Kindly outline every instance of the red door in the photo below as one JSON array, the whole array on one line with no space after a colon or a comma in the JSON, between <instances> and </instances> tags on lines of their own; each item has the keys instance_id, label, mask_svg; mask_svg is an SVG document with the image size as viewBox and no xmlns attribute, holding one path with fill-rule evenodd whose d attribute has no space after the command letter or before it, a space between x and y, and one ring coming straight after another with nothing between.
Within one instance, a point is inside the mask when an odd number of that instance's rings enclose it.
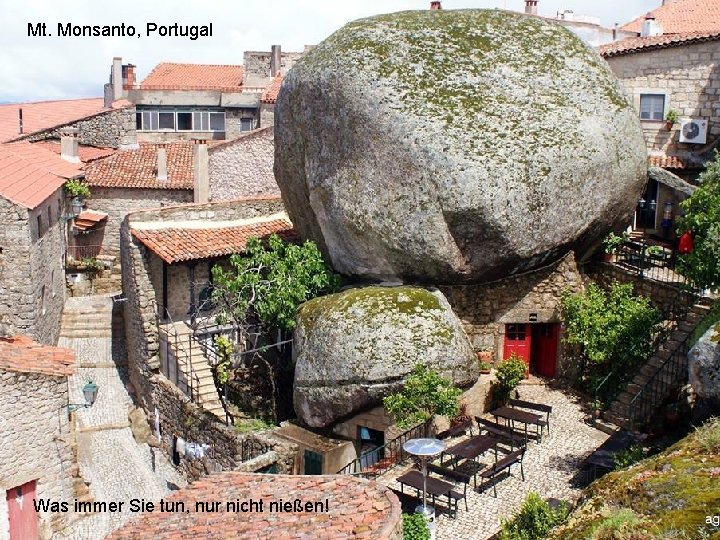
<instances>
[{"instance_id":1,"label":"red door","mask_svg":"<svg viewBox=\"0 0 720 540\"><path fill-rule=\"evenodd\" d=\"M529 371L531 355L531 339L532 335L530 331L530 324L507 324L505 327L505 333L503 359L507 359L513 354L521 358L526 364Z\"/></svg>"},{"instance_id":2,"label":"red door","mask_svg":"<svg viewBox=\"0 0 720 540\"><path fill-rule=\"evenodd\" d=\"M8 507L10 530L10 540L34 540L38 538L38 517L35 511L34 502L36 495L36 482L32 481L22 485L12 488L6 492L6 499Z\"/></svg>"},{"instance_id":3,"label":"red door","mask_svg":"<svg viewBox=\"0 0 720 540\"><path fill-rule=\"evenodd\" d=\"M532 339L533 345L533 360L535 371L539 375L551 378L555 377L559 335L559 324L537 324L533 326L533 335Z\"/></svg>"}]
</instances>

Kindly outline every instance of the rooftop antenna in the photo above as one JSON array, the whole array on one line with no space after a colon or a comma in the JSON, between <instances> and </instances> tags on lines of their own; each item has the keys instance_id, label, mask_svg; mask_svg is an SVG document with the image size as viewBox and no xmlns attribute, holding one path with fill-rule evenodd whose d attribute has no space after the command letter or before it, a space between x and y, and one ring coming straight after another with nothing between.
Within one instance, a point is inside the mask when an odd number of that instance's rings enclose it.
<instances>
[{"instance_id":1,"label":"rooftop antenna","mask_svg":"<svg viewBox=\"0 0 720 540\"><path fill-rule=\"evenodd\" d=\"M23 119L22 108L19 108L18 110L19 130L19 134L23 134Z\"/></svg>"}]
</instances>

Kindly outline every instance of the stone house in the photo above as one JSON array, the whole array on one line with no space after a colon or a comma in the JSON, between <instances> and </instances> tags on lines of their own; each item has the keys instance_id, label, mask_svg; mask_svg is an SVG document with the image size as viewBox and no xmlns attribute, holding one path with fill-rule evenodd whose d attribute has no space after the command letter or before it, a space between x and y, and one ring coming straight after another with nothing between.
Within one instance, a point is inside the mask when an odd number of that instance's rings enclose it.
<instances>
[{"instance_id":1,"label":"stone house","mask_svg":"<svg viewBox=\"0 0 720 540\"><path fill-rule=\"evenodd\" d=\"M4 225L0 231L0 320L11 333L23 332L41 343L53 344L57 342L65 294L64 260L67 244L66 225L69 218L62 185L70 178L83 178L83 173L77 164L69 163L53 152L27 141L0 145L0 213Z\"/></svg>"},{"instance_id":2,"label":"stone house","mask_svg":"<svg viewBox=\"0 0 720 540\"><path fill-rule=\"evenodd\" d=\"M36 511L33 502L35 498L71 504L74 496L73 476L78 472L71 444L71 430L68 418L68 377L74 373L74 354L71 350L39 345L23 335L10 338L0 337L0 395L3 405L0 409L0 540L13 539L50 538L53 533L63 528L66 514L59 508Z\"/></svg>"},{"instance_id":3,"label":"stone house","mask_svg":"<svg viewBox=\"0 0 720 540\"><path fill-rule=\"evenodd\" d=\"M712 157L720 136L720 106L716 95L720 88L720 4L711 0L674 0L623 26L623 30L639 32L640 36L619 41L599 47L599 52L606 60L633 102L640 118L649 154L649 166L664 168L685 180L693 181ZM674 219L678 212L677 202L687 196L650 176L643 199L656 202L654 211L637 211L634 225L653 234L662 234L662 220ZM678 121L671 126L665 120L670 110L677 114Z\"/></svg>"}]
</instances>

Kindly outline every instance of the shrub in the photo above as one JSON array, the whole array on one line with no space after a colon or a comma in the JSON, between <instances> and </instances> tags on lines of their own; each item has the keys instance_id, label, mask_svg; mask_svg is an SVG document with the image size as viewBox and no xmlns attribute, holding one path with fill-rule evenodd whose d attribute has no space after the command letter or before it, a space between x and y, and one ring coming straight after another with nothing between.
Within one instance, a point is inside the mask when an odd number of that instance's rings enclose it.
<instances>
[{"instance_id":1,"label":"shrub","mask_svg":"<svg viewBox=\"0 0 720 540\"><path fill-rule=\"evenodd\" d=\"M645 451L642 445L638 444L634 444L629 447L614 455L613 458L614 470L621 469L631 466L645 458Z\"/></svg>"},{"instance_id":2,"label":"shrub","mask_svg":"<svg viewBox=\"0 0 720 540\"><path fill-rule=\"evenodd\" d=\"M495 404L497 405L506 403L510 397L511 393L525 377L527 373L527 367L524 361L514 353L508 359L504 360L497 365L495 374L496 378L496 382L493 391L493 396Z\"/></svg>"},{"instance_id":3,"label":"shrub","mask_svg":"<svg viewBox=\"0 0 720 540\"><path fill-rule=\"evenodd\" d=\"M625 232L620 235L616 235L615 233L611 232L604 238L602 243L606 253L611 254L617 253L619 249L623 242L629 240L629 235Z\"/></svg>"},{"instance_id":4,"label":"shrub","mask_svg":"<svg viewBox=\"0 0 720 540\"><path fill-rule=\"evenodd\" d=\"M90 190L85 182L80 180L74 179L70 179L65 182L64 187L65 191L72 197L90 198L91 194Z\"/></svg>"},{"instance_id":5,"label":"shrub","mask_svg":"<svg viewBox=\"0 0 720 540\"><path fill-rule=\"evenodd\" d=\"M429 540L430 534L425 517L421 514L417 513L402 515L403 521L403 540Z\"/></svg>"},{"instance_id":6,"label":"shrub","mask_svg":"<svg viewBox=\"0 0 720 540\"><path fill-rule=\"evenodd\" d=\"M462 393L460 389L454 387L451 381L443 377L437 372L421 364L416 364L401 391L383 398L383 404L399 427L405 429L427 421L436 415L442 415L450 417L456 416L459 411L459 397Z\"/></svg>"},{"instance_id":7,"label":"shrub","mask_svg":"<svg viewBox=\"0 0 720 540\"><path fill-rule=\"evenodd\" d=\"M564 502L555 510L546 502L541 499L537 493L529 493L518 514L509 520L503 518L499 540L538 540L542 539L556 526L561 524L568 518L569 508Z\"/></svg>"}]
</instances>

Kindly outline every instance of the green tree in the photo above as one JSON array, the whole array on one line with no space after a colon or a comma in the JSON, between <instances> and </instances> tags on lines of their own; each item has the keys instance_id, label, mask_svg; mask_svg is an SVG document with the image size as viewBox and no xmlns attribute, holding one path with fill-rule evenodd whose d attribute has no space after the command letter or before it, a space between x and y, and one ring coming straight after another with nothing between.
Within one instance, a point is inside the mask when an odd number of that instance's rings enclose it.
<instances>
[{"instance_id":1,"label":"green tree","mask_svg":"<svg viewBox=\"0 0 720 540\"><path fill-rule=\"evenodd\" d=\"M443 377L437 372L423 365L418 363L414 367L401 391L383 398L383 404L400 428L405 429L427 421L437 415L452 417L457 415L459 411L459 398L462 391L454 386L450 380Z\"/></svg>"},{"instance_id":2,"label":"green tree","mask_svg":"<svg viewBox=\"0 0 720 540\"><path fill-rule=\"evenodd\" d=\"M242 327L255 317L268 329L290 330L294 328L296 311L300 304L317 296L336 291L340 284L340 278L332 272L316 245L310 241L297 245L284 242L279 236L273 234L265 245L258 237L249 239L244 254L231 255L229 270L218 265L213 267L213 300L217 302L220 310L220 318L231 319Z\"/></svg>"},{"instance_id":3,"label":"green tree","mask_svg":"<svg viewBox=\"0 0 720 540\"><path fill-rule=\"evenodd\" d=\"M694 248L692 253L679 255L677 266L678 271L689 278L695 285L701 288L717 288L720 284L720 153L716 150L715 159L709 163L706 169L700 176L698 180L700 185L691 196L680 204L684 214L677 220L677 231L680 235L687 231L692 231Z\"/></svg>"}]
</instances>

